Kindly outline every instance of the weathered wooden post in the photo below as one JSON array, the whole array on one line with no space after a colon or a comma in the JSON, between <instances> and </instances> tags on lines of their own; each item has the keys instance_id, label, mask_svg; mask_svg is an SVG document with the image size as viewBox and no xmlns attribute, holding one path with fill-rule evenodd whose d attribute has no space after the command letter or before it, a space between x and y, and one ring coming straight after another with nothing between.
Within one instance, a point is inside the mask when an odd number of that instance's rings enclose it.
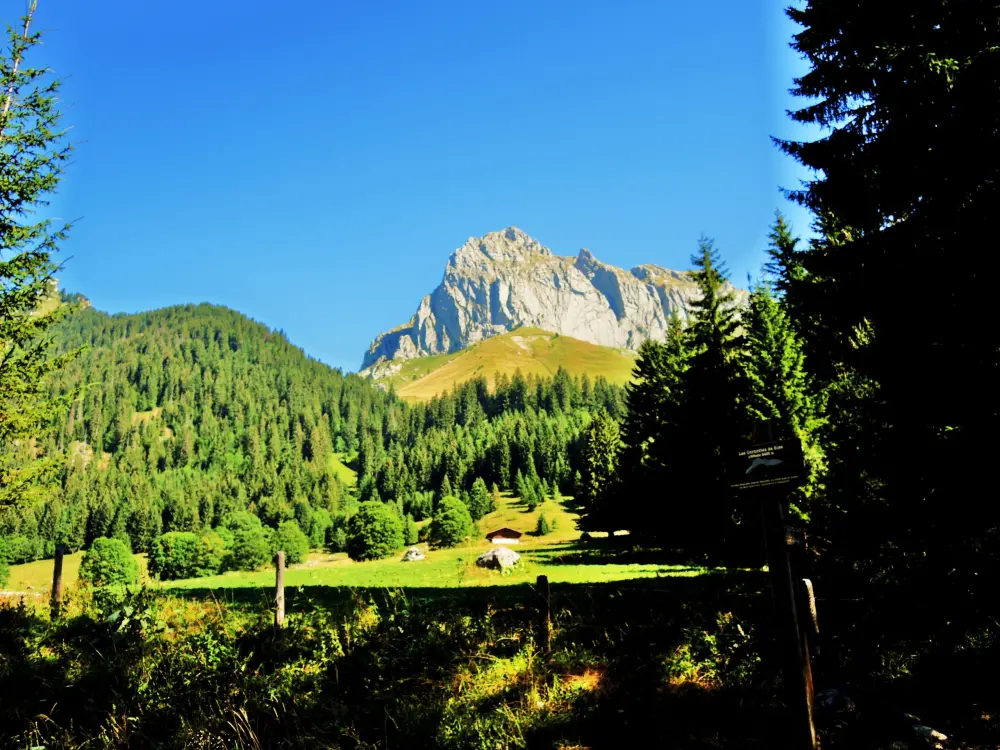
<instances>
[{"instance_id":1,"label":"weathered wooden post","mask_svg":"<svg viewBox=\"0 0 1000 750\"><path fill-rule=\"evenodd\" d=\"M800 612L796 600L796 582L793 576L783 519L784 492L777 492L764 499L763 512L767 541L767 557L777 628L778 641L788 709L792 716L791 739L796 743L793 747L813 749L818 747L814 719L814 701L811 668L805 622L800 621Z\"/></svg>"},{"instance_id":2,"label":"weathered wooden post","mask_svg":"<svg viewBox=\"0 0 1000 750\"><path fill-rule=\"evenodd\" d=\"M55 551L53 575L53 580L50 599L50 616L52 620L58 619L61 613L62 587L64 547L60 544L56 544Z\"/></svg>"},{"instance_id":3,"label":"weathered wooden post","mask_svg":"<svg viewBox=\"0 0 1000 750\"><path fill-rule=\"evenodd\" d=\"M276 627L282 627L285 615L284 577L285 567L285 551L278 551L275 558L276 571L275 620Z\"/></svg>"},{"instance_id":4,"label":"weathered wooden post","mask_svg":"<svg viewBox=\"0 0 1000 750\"><path fill-rule=\"evenodd\" d=\"M539 617L539 625L540 641L543 652L547 657L551 652L551 609L549 581L546 575L538 575L536 583L537 589L541 599L541 603Z\"/></svg>"},{"instance_id":5,"label":"weathered wooden post","mask_svg":"<svg viewBox=\"0 0 1000 750\"><path fill-rule=\"evenodd\" d=\"M789 491L801 482L804 467L800 440L795 435L785 440L771 440L770 428L766 424L767 442L754 442L734 455L731 470L731 485L739 494L759 500L765 537L767 560L777 628L777 649L786 691L786 701L791 720L787 746L799 750L814 750L818 747L814 719L814 696L806 630L796 603L797 583L793 576L784 516Z\"/></svg>"}]
</instances>

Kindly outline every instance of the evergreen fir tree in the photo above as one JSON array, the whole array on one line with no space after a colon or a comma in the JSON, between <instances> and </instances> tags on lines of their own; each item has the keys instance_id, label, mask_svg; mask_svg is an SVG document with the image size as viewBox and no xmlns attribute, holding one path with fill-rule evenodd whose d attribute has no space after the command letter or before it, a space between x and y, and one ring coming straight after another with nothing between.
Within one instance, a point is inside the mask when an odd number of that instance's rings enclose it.
<instances>
[{"instance_id":1,"label":"evergreen fir tree","mask_svg":"<svg viewBox=\"0 0 1000 750\"><path fill-rule=\"evenodd\" d=\"M449 477L447 473L445 473L439 488L438 498L438 502L444 498L454 496L452 485Z\"/></svg>"},{"instance_id":2,"label":"evergreen fir tree","mask_svg":"<svg viewBox=\"0 0 1000 750\"><path fill-rule=\"evenodd\" d=\"M608 414L602 411L595 415L586 433L582 458L583 469L582 478L582 493L578 499L582 505L581 529L613 531L620 519L618 512L619 487L618 476L618 462L621 449L621 443L618 423Z\"/></svg>"},{"instance_id":3,"label":"evergreen fir tree","mask_svg":"<svg viewBox=\"0 0 1000 750\"><path fill-rule=\"evenodd\" d=\"M481 477L477 477L473 484L468 503L469 510L473 520L477 521L490 512L490 495L485 483Z\"/></svg>"},{"instance_id":4,"label":"evergreen fir tree","mask_svg":"<svg viewBox=\"0 0 1000 750\"><path fill-rule=\"evenodd\" d=\"M662 343L647 339L640 347L632 381L626 388L627 411L621 430L623 445L621 460L622 468L623 493L628 499L628 504L620 509L622 527L634 529L635 533L646 536L655 534L668 523L670 504L663 495L663 488L667 486L673 452L672 441L683 440L678 428L682 400L681 381L688 366L688 343L679 317L674 310L669 321L666 341Z\"/></svg>"},{"instance_id":5,"label":"evergreen fir tree","mask_svg":"<svg viewBox=\"0 0 1000 750\"><path fill-rule=\"evenodd\" d=\"M745 362L747 385L746 406L749 418L755 422L771 424L774 436L800 439L806 460L807 480L795 491L793 500L801 514L808 511L803 502L815 494L823 467L823 452L817 437L821 422L821 402L806 372L802 345L785 310L775 297L767 283L761 283L753 290L745 319L747 355Z\"/></svg>"},{"instance_id":6,"label":"evergreen fir tree","mask_svg":"<svg viewBox=\"0 0 1000 750\"><path fill-rule=\"evenodd\" d=\"M490 495L490 503L489 512L495 511L500 506L501 500L501 494L498 486L495 481L492 485Z\"/></svg>"},{"instance_id":7,"label":"evergreen fir tree","mask_svg":"<svg viewBox=\"0 0 1000 750\"><path fill-rule=\"evenodd\" d=\"M59 267L53 257L69 226L56 227L51 220L30 221L58 186L71 153L56 104L60 84L44 68L32 68L27 60L43 37L31 27L37 2L32 3L18 28L8 27L8 44L0 61L0 278L0 490L0 509L28 502L51 484L56 467L54 456L42 461L14 447L15 441L26 441L38 435L43 425L61 405L46 395L42 379L65 361L65 357L49 357L50 328L66 311L55 291L54 276Z\"/></svg>"},{"instance_id":8,"label":"evergreen fir tree","mask_svg":"<svg viewBox=\"0 0 1000 750\"><path fill-rule=\"evenodd\" d=\"M743 555L748 545L758 546L759 534L751 534L748 524L739 524L739 511L726 474L726 452L735 450L747 432L744 404L745 381L742 361L743 343L734 291L727 283L725 267L709 238L699 239L699 251L691 258L695 269L692 274L701 294L692 304L692 318L687 330L688 366L680 380L682 402L678 410L677 435L683 438L672 441L673 490L681 500L671 504L673 522L668 530L673 542L694 551L717 557L724 551L734 556Z\"/></svg>"}]
</instances>

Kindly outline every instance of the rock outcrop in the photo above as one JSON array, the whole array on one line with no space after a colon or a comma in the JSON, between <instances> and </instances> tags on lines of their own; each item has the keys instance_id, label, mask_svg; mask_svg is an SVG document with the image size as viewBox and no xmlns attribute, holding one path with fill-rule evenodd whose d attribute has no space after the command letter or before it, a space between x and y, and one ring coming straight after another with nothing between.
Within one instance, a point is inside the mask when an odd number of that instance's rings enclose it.
<instances>
[{"instance_id":1,"label":"rock outcrop","mask_svg":"<svg viewBox=\"0 0 1000 750\"><path fill-rule=\"evenodd\" d=\"M522 326L532 326L608 347L635 349L647 338L663 340L672 311L687 319L691 301L699 294L689 273L670 270L656 265L640 265L628 271L600 262L588 249L581 250L576 257L558 256L514 226L469 240L450 256L441 285L423 299L410 321L376 337L365 355L361 371L374 377L385 377L399 368L398 361L419 356L449 353Z\"/></svg>"}]
</instances>

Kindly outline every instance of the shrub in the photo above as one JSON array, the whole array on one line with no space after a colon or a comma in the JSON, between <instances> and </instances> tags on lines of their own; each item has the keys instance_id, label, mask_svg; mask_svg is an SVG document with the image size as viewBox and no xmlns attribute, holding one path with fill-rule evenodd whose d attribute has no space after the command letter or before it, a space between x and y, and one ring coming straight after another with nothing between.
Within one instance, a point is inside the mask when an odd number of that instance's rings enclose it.
<instances>
[{"instance_id":1,"label":"shrub","mask_svg":"<svg viewBox=\"0 0 1000 750\"><path fill-rule=\"evenodd\" d=\"M90 548L84 555L79 572L79 579L96 587L111 586L124 586L137 583L139 579L139 565L128 548L121 540L101 537L93 541Z\"/></svg>"},{"instance_id":2,"label":"shrub","mask_svg":"<svg viewBox=\"0 0 1000 750\"><path fill-rule=\"evenodd\" d=\"M231 530L223 526L219 526L214 529L214 531L223 541L227 551L231 551L234 541L234 536Z\"/></svg>"},{"instance_id":3,"label":"shrub","mask_svg":"<svg viewBox=\"0 0 1000 750\"><path fill-rule=\"evenodd\" d=\"M160 580L173 580L214 575L224 568L224 564L229 554L224 538L214 531L208 530L200 536L192 532L168 532L157 538L153 543L149 559L149 572Z\"/></svg>"},{"instance_id":4,"label":"shrub","mask_svg":"<svg viewBox=\"0 0 1000 750\"><path fill-rule=\"evenodd\" d=\"M197 553L198 537L192 532L167 532L159 537L154 541L149 559L149 570L150 574L161 580L174 580L192 577Z\"/></svg>"},{"instance_id":5,"label":"shrub","mask_svg":"<svg viewBox=\"0 0 1000 750\"><path fill-rule=\"evenodd\" d=\"M275 553L284 550L286 564L297 564L305 561L309 551L309 539L294 520L290 520L281 522L273 539L273 550Z\"/></svg>"},{"instance_id":6,"label":"shrub","mask_svg":"<svg viewBox=\"0 0 1000 750\"><path fill-rule=\"evenodd\" d=\"M212 575L216 574L225 568L226 561L230 553L225 540L221 535L209 529L198 538L193 575L196 577Z\"/></svg>"},{"instance_id":7,"label":"shrub","mask_svg":"<svg viewBox=\"0 0 1000 750\"><path fill-rule=\"evenodd\" d=\"M357 560L381 559L390 556L404 545L403 526L402 521L394 511L383 503L375 501L368 501L361 504L357 513L350 519L346 536L346 550L351 558Z\"/></svg>"},{"instance_id":8,"label":"shrub","mask_svg":"<svg viewBox=\"0 0 1000 750\"><path fill-rule=\"evenodd\" d=\"M419 530L415 521L411 515L407 515L404 522L404 543L407 545L413 545L419 542Z\"/></svg>"},{"instance_id":9,"label":"shrub","mask_svg":"<svg viewBox=\"0 0 1000 750\"><path fill-rule=\"evenodd\" d=\"M20 564L41 559L44 557L44 544L40 538L36 537L30 537L18 534L9 536L6 540L7 546L8 564Z\"/></svg>"},{"instance_id":10,"label":"shrub","mask_svg":"<svg viewBox=\"0 0 1000 750\"><path fill-rule=\"evenodd\" d=\"M264 528L259 518L245 510L229 514L224 520L224 525L232 534L231 551L227 561L229 569L240 570L256 570L269 562L271 558L271 548L268 530Z\"/></svg>"},{"instance_id":11,"label":"shrub","mask_svg":"<svg viewBox=\"0 0 1000 750\"><path fill-rule=\"evenodd\" d=\"M263 525L259 517L247 511L235 511L226 515L223 519L222 526L230 530L235 534L237 530L249 528L256 528Z\"/></svg>"},{"instance_id":12,"label":"shrub","mask_svg":"<svg viewBox=\"0 0 1000 750\"><path fill-rule=\"evenodd\" d=\"M552 526L544 512L541 512L538 517L535 530L535 535L542 536L549 534L552 530Z\"/></svg>"},{"instance_id":13,"label":"shrub","mask_svg":"<svg viewBox=\"0 0 1000 750\"><path fill-rule=\"evenodd\" d=\"M437 512L430 525L429 537L432 544L439 547L449 547L457 545L472 535L474 528L473 521L468 509L461 501L454 497L445 497L440 501Z\"/></svg>"},{"instance_id":14,"label":"shrub","mask_svg":"<svg viewBox=\"0 0 1000 750\"><path fill-rule=\"evenodd\" d=\"M233 546L230 561L230 568L237 570L256 570L269 562L271 558L271 547L269 536L261 524L256 527L249 527L233 530Z\"/></svg>"},{"instance_id":15,"label":"shrub","mask_svg":"<svg viewBox=\"0 0 1000 750\"><path fill-rule=\"evenodd\" d=\"M328 549L332 552L343 552L347 551L347 536L345 526L339 526L331 530L328 536Z\"/></svg>"}]
</instances>

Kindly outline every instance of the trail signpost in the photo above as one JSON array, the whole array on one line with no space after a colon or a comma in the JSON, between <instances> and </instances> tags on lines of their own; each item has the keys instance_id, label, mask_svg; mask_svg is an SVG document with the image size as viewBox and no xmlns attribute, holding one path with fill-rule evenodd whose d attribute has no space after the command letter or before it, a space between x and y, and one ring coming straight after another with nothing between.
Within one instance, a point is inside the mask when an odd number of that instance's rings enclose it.
<instances>
[{"instance_id":1,"label":"trail signpost","mask_svg":"<svg viewBox=\"0 0 1000 750\"><path fill-rule=\"evenodd\" d=\"M785 494L796 486L801 483L804 470L801 444L797 437L791 439L752 444L736 451L732 459L731 474L731 486L738 491L758 491L766 489L778 490Z\"/></svg>"},{"instance_id":2,"label":"trail signpost","mask_svg":"<svg viewBox=\"0 0 1000 750\"><path fill-rule=\"evenodd\" d=\"M796 583L791 568L784 517L788 493L804 480L804 465L801 444L797 436L788 439L753 442L734 451L730 461L730 483L732 488L742 495L759 500L765 535L767 559L778 632L778 647L787 695L786 702L791 716L790 737L791 747L812 750L818 748L814 719L813 688L806 627L799 621L801 612L796 605Z\"/></svg>"}]
</instances>

